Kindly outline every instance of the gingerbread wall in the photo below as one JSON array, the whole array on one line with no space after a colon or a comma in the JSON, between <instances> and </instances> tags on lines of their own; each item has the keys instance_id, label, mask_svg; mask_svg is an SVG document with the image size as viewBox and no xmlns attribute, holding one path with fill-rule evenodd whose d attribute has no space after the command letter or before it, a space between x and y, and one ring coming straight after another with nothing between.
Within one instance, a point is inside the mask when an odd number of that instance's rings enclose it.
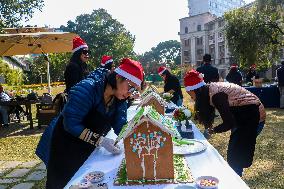
<instances>
[{"instance_id":1,"label":"gingerbread wall","mask_svg":"<svg viewBox=\"0 0 284 189\"><path fill-rule=\"evenodd\" d=\"M160 104L158 100L154 98L151 98L148 102L142 105L142 107L149 106L153 106L159 114L163 115L165 114L165 110L164 106Z\"/></svg>"},{"instance_id":2,"label":"gingerbread wall","mask_svg":"<svg viewBox=\"0 0 284 189\"><path fill-rule=\"evenodd\" d=\"M143 180L143 168L144 170L144 177L146 180L165 179L174 179L173 154L173 147L171 135L161 130L159 127L155 126L150 122L148 122L148 129L147 126L147 122L145 121L135 129L133 133L124 140L125 155L126 161L127 176L129 180ZM135 148L137 141L140 141L140 146L144 146L141 151L137 148ZM147 149L149 149L152 148L149 154ZM154 168L156 163L156 169ZM158 148L154 147L161 146ZM144 158L144 164L143 161L143 156Z\"/></svg>"}]
</instances>

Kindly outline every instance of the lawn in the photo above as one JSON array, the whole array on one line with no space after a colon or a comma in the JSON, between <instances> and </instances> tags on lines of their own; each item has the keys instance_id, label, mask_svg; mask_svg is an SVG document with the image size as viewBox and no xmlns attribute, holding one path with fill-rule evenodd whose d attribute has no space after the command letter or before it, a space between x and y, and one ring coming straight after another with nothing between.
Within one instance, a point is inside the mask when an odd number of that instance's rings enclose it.
<instances>
[{"instance_id":1,"label":"lawn","mask_svg":"<svg viewBox=\"0 0 284 189\"><path fill-rule=\"evenodd\" d=\"M258 137L253 165L244 171L243 180L253 189L277 189L284 188L284 114L284 110L276 109L267 109L267 118L265 127L259 137ZM40 136L43 130L34 129L33 131L27 130L27 122L24 127L14 123L10 128L0 128L0 160L14 160L25 161L33 159L36 159L34 152ZM226 150L230 132L226 133L213 135L213 136L209 141L219 152L226 160ZM39 189L44 188L44 179L33 188ZM186 104L192 105L188 96L184 93L184 100ZM203 126L197 126L202 130L203 130ZM216 123L221 121L216 119Z\"/></svg>"}]
</instances>

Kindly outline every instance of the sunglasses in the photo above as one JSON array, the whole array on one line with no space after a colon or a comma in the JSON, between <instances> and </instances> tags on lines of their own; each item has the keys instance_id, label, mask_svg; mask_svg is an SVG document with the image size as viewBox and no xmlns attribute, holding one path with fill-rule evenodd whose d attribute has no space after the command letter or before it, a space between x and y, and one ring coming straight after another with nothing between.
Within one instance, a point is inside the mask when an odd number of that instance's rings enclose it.
<instances>
[{"instance_id":1,"label":"sunglasses","mask_svg":"<svg viewBox=\"0 0 284 189\"><path fill-rule=\"evenodd\" d=\"M86 55L90 55L90 51L88 50L82 50L82 54Z\"/></svg>"},{"instance_id":2,"label":"sunglasses","mask_svg":"<svg viewBox=\"0 0 284 189\"><path fill-rule=\"evenodd\" d=\"M128 89L129 87L128 92L131 93L132 93L136 90L134 86L132 86L128 81Z\"/></svg>"}]
</instances>

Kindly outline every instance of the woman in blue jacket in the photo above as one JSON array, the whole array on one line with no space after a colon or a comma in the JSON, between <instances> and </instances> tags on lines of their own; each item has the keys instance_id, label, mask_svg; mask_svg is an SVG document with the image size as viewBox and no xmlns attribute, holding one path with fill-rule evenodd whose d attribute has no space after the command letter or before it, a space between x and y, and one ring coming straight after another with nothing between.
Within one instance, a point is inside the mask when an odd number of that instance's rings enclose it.
<instances>
[{"instance_id":1,"label":"woman in blue jacket","mask_svg":"<svg viewBox=\"0 0 284 189\"><path fill-rule=\"evenodd\" d=\"M92 73L87 78L70 89L68 101L64 108L62 114L57 121L53 132L50 151L50 155L47 168L47 178L46 189L61 189L65 186L75 173L83 164L96 147L103 147L114 155L120 153L119 147L114 145L114 141L105 137L112 127L117 135L123 126L127 121L127 114L126 116L127 106L125 100L136 88L140 87L143 77L143 69L140 63L127 58L121 61L120 66L111 73L107 69L99 68Z\"/></svg>"}]
</instances>

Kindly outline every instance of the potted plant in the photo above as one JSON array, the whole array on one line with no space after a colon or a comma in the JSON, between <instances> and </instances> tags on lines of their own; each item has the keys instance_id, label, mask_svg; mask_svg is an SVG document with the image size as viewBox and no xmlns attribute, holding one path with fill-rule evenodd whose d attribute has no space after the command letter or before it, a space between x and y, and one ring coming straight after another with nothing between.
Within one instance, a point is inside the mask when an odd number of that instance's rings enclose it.
<instances>
[{"instance_id":1,"label":"potted plant","mask_svg":"<svg viewBox=\"0 0 284 189\"><path fill-rule=\"evenodd\" d=\"M177 128L183 138L194 138L194 135L192 130L192 126L189 122L188 120L191 118L191 111L185 107L179 107L174 110L173 115L174 119L176 120L178 124L177 123Z\"/></svg>"}]
</instances>

